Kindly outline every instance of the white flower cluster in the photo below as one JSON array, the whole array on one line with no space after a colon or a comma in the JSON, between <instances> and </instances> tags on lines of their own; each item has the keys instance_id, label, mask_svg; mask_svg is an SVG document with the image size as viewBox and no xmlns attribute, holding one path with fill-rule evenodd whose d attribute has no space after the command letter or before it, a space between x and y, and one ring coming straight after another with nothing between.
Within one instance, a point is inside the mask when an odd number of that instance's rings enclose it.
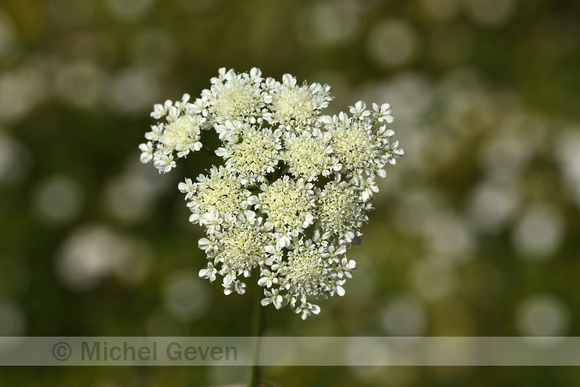
<instances>
[{"instance_id":1,"label":"white flower cluster","mask_svg":"<svg viewBox=\"0 0 580 387\"><path fill-rule=\"evenodd\" d=\"M201 137L204 130L215 130L223 144L214 153L223 159L222 165L212 167L206 175L200 175L194 183L190 178L179 184L192 214L189 220L206 228L206 237L199 240L199 247L205 251L209 262L200 272L201 277L214 281L218 275L222 277L225 294L246 292L244 280L254 271L259 274L258 285L264 288L263 305L273 304L278 309L288 305L304 319L320 312L320 307L308 301L312 298L326 298L335 294L344 295L343 285L356 267L355 261L346 258L346 249L361 236L360 228L367 218L373 194L377 192L376 177L386 177L384 168L387 163L394 164L404 151L391 138L394 133L385 125L393 121L390 104L374 105L368 111L364 102L357 102L350 112L328 117L320 113L331 102L330 86L317 83L298 85L294 76L285 74L281 83L271 78L262 78L260 69L254 68L248 74L220 69L219 76L211 79L211 88L202 92L201 97L192 102L187 94L178 102L167 101L162 105L155 105L152 117L163 122L157 123L146 135L147 143L140 145L142 163L152 162L160 172L167 172L176 166L176 160L202 149Z\"/></svg>"}]
</instances>

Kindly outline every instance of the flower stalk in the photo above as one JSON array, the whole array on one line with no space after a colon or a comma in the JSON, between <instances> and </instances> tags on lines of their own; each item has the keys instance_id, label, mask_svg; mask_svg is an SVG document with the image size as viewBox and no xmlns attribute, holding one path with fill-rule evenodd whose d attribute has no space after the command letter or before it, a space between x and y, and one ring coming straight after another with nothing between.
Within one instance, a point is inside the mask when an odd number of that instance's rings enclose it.
<instances>
[{"instance_id":1,"label":"flower stalk","mask_svg":"<svg viewBox=\"0 0 580 387\"><path fill-rule=\"evenodd\" d=\"M260 352L261 338L263 335L265 328L266 321L265 310L261 305L261 300L263 295L260 287L255 285L253 291L252 309L253 307L252 335L254 338L254 346L252 356L252 366L251 364L248 383L248 387L258 387L260 382L261 375L260 356Z\"/></svg>"}]
</instances>

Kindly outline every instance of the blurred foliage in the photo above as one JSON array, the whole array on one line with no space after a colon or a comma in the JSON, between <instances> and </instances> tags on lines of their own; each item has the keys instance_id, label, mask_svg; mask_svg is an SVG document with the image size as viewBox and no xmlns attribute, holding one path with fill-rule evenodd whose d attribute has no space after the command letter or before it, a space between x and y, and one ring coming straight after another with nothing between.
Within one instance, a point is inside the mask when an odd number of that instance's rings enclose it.
<instances>
[{"instance_id":1,"label":"blurred foliage","mask_svg":"<svg viewBox=\"0 0 580 387\"><path fill-rule=\"evenodd\" d=\"M153 103L178 99L186 92L196 97L221 66L247 72L253 66L276 78L287 72L307 81L331 84L336 98L328 113L344 110L358 100L393 104L396 120L392 127L407 154L384 180L361 245L349 251L359 266L343 297L321 302L322 314L305 322L288 310L267 310L268 335L306 336L425 335L452 336L579 335L580 307L580 108L580 2L573 0L332 0L316 1L294 0L168 0L6 0L0 5L0 336L137 335L245 336L250 332L251 297L224 296L220 286L196 278L205 261L196 244L202 231L187 222L188 211L176 186L183 176L193 176L212 161L191 158L190 165L165 177L140 164L138 146L152 121L149 116ZM279 386L544 385L575 385L580 378L576 368L415 368L279 368L266 368L264 378ZM244 380L244 368L75 368L2 369L0 385L60 386L197 386Z\"/></svg>"}]
</instances>

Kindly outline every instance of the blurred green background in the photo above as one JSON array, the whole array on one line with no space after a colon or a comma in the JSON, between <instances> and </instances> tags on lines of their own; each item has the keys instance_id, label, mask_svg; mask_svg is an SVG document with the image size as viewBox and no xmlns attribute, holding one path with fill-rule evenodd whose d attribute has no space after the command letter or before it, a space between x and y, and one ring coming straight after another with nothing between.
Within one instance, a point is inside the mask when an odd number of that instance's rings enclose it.
<instances>
[{"instance_id":1,"label":"blurred green background","mask_svg":"<svg viewBox=\"0 0 580 387\"><path fill-rule=\"evenodd\" d=\"M580 335L580 1L566 0L294 0L9 0L0 2L0 336L182 336L244 336L250 333L251 296L224 296L219 282L212 284L196 277L206 260L196 244L203 230L188 223L189 212L176 185L186 176L183 170L160 176L151 165L140 165L138 147L153 121L149 116L153 104L201 93L221 66L243 72L259 66L265 75L279 79L287 72L302 80L331 84L335 98L327 113L336 113L359 101L393 104L394 130L406 154L382 182L360 246L348 250L359 265L343 296L320 302L322 313L304 322L289 310L267 309L267 335L300 336L455 336ZM575 368L479 367L324 367L265 368L263 378L279 386L449 386L580 385L580 370ZM0 368L0 386L197 386L244 381L246 370L237 367Z\"/></svg>"}]
</instances>

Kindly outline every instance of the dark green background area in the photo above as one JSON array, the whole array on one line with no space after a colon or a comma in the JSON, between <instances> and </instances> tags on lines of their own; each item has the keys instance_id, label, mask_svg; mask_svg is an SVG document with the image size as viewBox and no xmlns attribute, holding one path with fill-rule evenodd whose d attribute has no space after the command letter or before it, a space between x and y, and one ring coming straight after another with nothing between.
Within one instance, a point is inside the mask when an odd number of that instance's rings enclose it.
<instances>
[{"instance_id":1,"label":"dark green background area","mask_svg":"<svg viewBox=\"0 0 580 387\"><path fill-rule=\"evenodd\" d=\"M520 0L327 0L323 1L237 0L7 0L0 3L0 336L245 336L251 333L252 296L224 295L219 281L212 284L196 277L206 260L196 243L204 231L187 221L189 213L176 185L186 177L194 178L215 161L195 153L168 175L159 175L151 165L140 165L138 146L154 121L149 115L154 103L180 99L184 92L196 98L222 66L244 72L259 66L264 76L279 79L288 72L302 82L330 83L335 99L327 110L332 115L360 101L393 104L395 136L406 154L395 166L388 166L361 242L347 253L359 266L345 286L346 296L318 302L323 312L305 321L288 309L267 308L267 336L475 336L580 335L580 69L580 1ZM477 367L278 367L264 369L264 379L278 386L449 386L578 385L577 368ZM126 367L0 368L0 386L201 386L245 381L245 368Z\"/></svg>"}]
</instances>

